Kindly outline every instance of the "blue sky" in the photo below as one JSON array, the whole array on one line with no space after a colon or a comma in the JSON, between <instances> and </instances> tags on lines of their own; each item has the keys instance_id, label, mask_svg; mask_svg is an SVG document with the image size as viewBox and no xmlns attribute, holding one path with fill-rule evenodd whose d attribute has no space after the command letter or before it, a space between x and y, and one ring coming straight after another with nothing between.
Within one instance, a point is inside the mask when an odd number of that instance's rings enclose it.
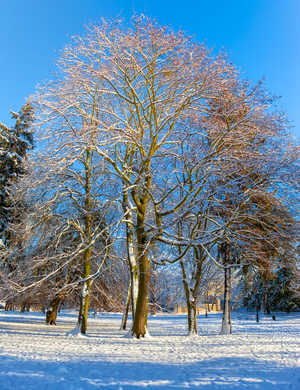
<instances>
[{"instance_id":1,"label":"blue sky","mask_svg":"<svg viewBox=\"0 0 300 390\"><path fill-rule=\"evenodd\" d=\"M205 41L209 47L214 47L218 50L225 48L230 54L232 60L239 68L243 68L246 77L256 81L265 75L267 88L274 94L282 96L278 104L286 113L295 126L294 132L299 139L300 137L300 0L167 0L25 0L0 0L0 15L1 19L0 42L0 121L11 126L9 110L19 111L27 96L33 93L37 84L42 80L51 77L50 71L55 69L53 62L58 52L69 42L70 36L84 33L83 25L91 21L96 21L101 17L116 17L120 15L129 19L133 12L146 14L156 18L163 24L169 24L176 30L181 29L195 36L198 41Z\"/></svg>"}]
</instances>

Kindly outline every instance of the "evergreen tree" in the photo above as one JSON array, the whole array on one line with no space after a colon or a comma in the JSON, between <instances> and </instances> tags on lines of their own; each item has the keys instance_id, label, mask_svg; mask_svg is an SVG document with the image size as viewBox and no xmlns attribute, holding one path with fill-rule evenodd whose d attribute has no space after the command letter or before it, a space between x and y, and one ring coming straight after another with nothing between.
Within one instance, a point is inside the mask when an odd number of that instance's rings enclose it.
<instances>
[{"instance_id":1,"label":"evergreen tree","mask_svg":"<svg viewBox=\"0 0 300 390\"><path fill-rule=\"evenodd\" d=\"M284 311L288 312L296 309L300 307L300 300L294 294L292 290L292 286L295 281L296 276L295 275L296 269L292 266L287 266L283 265L283 266L274 271L268 281L268 298L267 305L269 310L274 311ZM249 273L245 279L244 284L244 306L249 309L260 309L263 303L265 286L265 281L262 273L257 272L253 274Z\"/></svg>"},{"instance_id":2,"label":"evergreen tree","mask_svg":"<svg viewBox=\"0 0 300 390\"><path fill-rule=\"evenodd\" d=\"M33 133L31 129L31 125L33 121L33 108L29 102L22 107L21 112L17 113L11 111L12 117L16 122L13 127L8 127L0 122L0 236L2 243L6 244L9 239L9 234L7 230L8 223L11 222L11 214L10 209L12 206L12 202L9 196L9 187L11 183L17 180L17 178L25 173L25 161L29 152L33 147Z\"/></svg>"},{"instance_id":3,"label":"evergreen tree","mask_svg":"<svg viewBox=\"0 0 300 390\"><path fill-rule=\"evenodd\" d=\"M296 309L300 307L300 300L295 297L293 292L291 288L295 280L295 269L290 266L283 266L275 272L275 277L271 279L269 287L269 295L268 302L271 310L276 311L276 310L289 312Z\"/></svg>"},{"instance_id":4,"label":"evergreen tree","mask_svg":"<svg viewBox=\"0 0 300 390\"><path fill-rule=\"evenodd\" d=\"M243 287L244 295L243 302L244 306L249 310L260 310L262 304L264 291L263 282L261 274L252 268L247 270L247 272L244 276Z\"/></svg>"}]
</instances>

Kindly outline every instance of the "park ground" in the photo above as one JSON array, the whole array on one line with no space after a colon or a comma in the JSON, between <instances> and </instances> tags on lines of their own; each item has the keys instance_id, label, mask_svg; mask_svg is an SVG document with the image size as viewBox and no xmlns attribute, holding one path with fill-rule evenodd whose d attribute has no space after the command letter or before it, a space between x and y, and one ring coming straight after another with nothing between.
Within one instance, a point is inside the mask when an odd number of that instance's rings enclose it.
<instances>
[{"instance_id":1,"label":"park ground","mask_svg":"<svg viewBox=\"0 0 300 390\"><path fill-rule=\"evenodd\" d=\"M77 312L73 311L64 311L59 314L56 327L45 325L45 314L38 312L6 312L0 310L0 390L10 390L51 389L60 390L101 389L110 390L151 389L155 390L170 389L265 389L283 390L300 388L300 313L275 313L276 321L272 320L272 316L261 316L259 324L255 320L255 315L245 312L233 313L233 334L228 336L219 336L222 313L200 314L197 319L198 327L198 336L187 336L187 319L185 315L161 314L149 317L148 328L151 337L141 340L126 337L126 332L120 330L121 314L99 313L96 319L90 314L86 336L73 336L69 333L75 328Z\"/></svg>"}]
</instances>

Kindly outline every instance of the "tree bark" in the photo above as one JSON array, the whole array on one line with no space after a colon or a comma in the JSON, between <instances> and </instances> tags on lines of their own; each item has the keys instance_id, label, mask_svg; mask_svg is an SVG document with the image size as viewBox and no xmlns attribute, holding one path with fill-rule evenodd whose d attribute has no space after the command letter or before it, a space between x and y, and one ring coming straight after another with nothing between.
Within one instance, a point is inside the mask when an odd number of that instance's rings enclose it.
<instances>
[{"instance_id":1,"label":"tree bark","mask_svg":"<svg viewBox=\"0 0 300 390\"><path fill-rule=\"evenodd\" d=\"M132 291L131 282L130 282L128 290L126 302L123 313L121 325L120 330L126 330L128 316L130 303L131 303L131 295Z\"/></svg>"},{"instance_id":2,"label":"tree bark","mask_svg":"<svg viewBox=\"0 0 300 390\"><path fill-rule=\"evenodd\" d=\"M193 276L193 287L189 287L187 276L184 260L182 258L180 261L182 272L184 288L185 292L187 309L188 317L188 331L190 335L197 334L197 312L196 308L197 304L197 295L201 278L202 272L202 268L203 262L205 258L203 254L203 250L198 248L194 248L194 252L196 260L196 268L195 272ZM179 254L182 252L179 246ZM180 229L178 234L181 235Z\"/></svg>"},{"instance_id":3,"label":"tree bark","mask_svg":"<svg viewBox=\"0 0 300 390\"><path fill-rule=\"evenodd\" d=\"M255 299L256 313L256 322L259 322L259 300L258 293Z\"/></svg>"},{"instance_id":4,"label":"tree bark","mask_svg":"<svg viewBox=\"0 0 300 390\"><path fill-rule=\"evenodd\" d=\"M196 315L196 307L195 300L194 300L188 284L184 261L180 259L180 265L182 270L183 282L185 293L187 310L188 320L188 331L189 335L196 334L197 334Z\"/></svg>"},{"instance_id":5,"label":"tree bark","mask_svg":"<svg viewBox=\"0 0 300 390\"><path fill-rule=\"evenodd\" d=\"M268 280L266 279L263 280L264 287L263 304L263 309L264 315L266 315L268 310Z\"/></svg>"},{"instance_id":6,"label":"tree bark","mask_svg":"<svg viewBox=\"0 0 300 390\"><path fill-rule=\"evenodd\" d=\"M49 303L49 304L46 315L46 323L50 325L56 325L56 321L58 309L59 304L61 300L61 297L57 296Z\"/></svg>"},{"instance_id":7,"label":"tree bark","mask_svg":"<svg viewBox=\"0 0 300 390\"><path fill-rule=\"evenodd\" d=\"M27 302L26 301L22 303L21 310L22 313L25 313L26 309Z\"/></svg>"},{"instance_id":8,"label":"tree bark","mask_svg":"<svg viewBox=\"0 0 300 390\"><path fill-rule=\"evenodd\" d=\"M81 333L85 335L87 328L88 306L89 308L90 285L90 281L89 280L85 280L82 288L80 300L80 306L77 326ZM83 279L87 278L90 274L90 260L87 260L84 265L83 278Z\"/></svg>"},{"instance_id":9,"label":"tree bark","mask_svg":"<svg viewBox=\"0 0 300 390\"><path fill-rule=\"evenodd\" d=\"M91 206L91 184L92 170L91 166L92 158L92 153L90 149L87 149L85 153L85 158L84 162L85 168L85 214L85 233L87 248L84 252L83 265L83 272L82 276L84 281L81 292L80 302L80 306L77 325L78 330L83 334L85 334L87 329L87 322L91 281L87 278L90 276L91 260L91 253L90 240L91 236L92 224L90 212Z\"/></svg>"},{"instance_id":10,"label":"tree bark","mask_svg":"<svg viewBox=\"0 0 300 390\"><path fill-rule=\"evenodd\" d=\"M222 325L220 335L227 335L232 334L231 315L231 265L230 267L231 259L231 255L229 245L225 242L220 245L220 252L223 259L224 269L224 305L223 312Z\"/></svg>"},{"instance_id":11,"label":"tree bark","mask_svg":"<svg viewBox=\"0 0 300 390\"><path fill-rule=\"evenodd\" d=\"M220 335L225 335L232 334L231 315L231 269L232 268L228 267L224 269L224 305L223 312L222 325Z\"/></svg>"},{"instance_id":12,"label":"tree bark","mask_svg":"<svg viewBox=\"0 0 300 390\"><path fill-rule=\"evenodd\" d=\"M128 216L131 223L127 223L127 243L128 259L130 272L131 282L131 296L132 312L132 316L133 322L135 317L137 301L138 293L139 280L138 267L135 253L134 244L134 237L133 222L132 211L129 211Z\"/></svg>"},{"instance_id":13,"label":"tree bark","mask_svg":"<svg viewBox=\"0 0 300 390\"><path fill-rule=\"evenodd\" d=\"M149 277L149 273L150 267L149 260L147 254L143 254L139 260L139 268L140 272L138 293L136 309L136 313L135 313L132 331L132 334L137 338L145 337L147 330L146 325L147 327L147 309L148 295Z\"/></svg>"},{"instance_id":14,"label":"tree bark","mask_svg":"<svg viewBox=\"0 0 300 390\"><path fill-rule=\"evenodd\" d=\"M123 198L123 209L126 216L126 234L127 252L127 256L130 274L131 281L130 282L131 294L130 292L132 311L132 321L134 321L135 311L136 313L136 307L138 292L138 285L139 281L138 268L135 250L134 230L133 213L132 211L133 207L129 199L127 191L124 191Z\"/></svg>"},{"instance_id":15,"label":"tree bark","mask_svg":"<svg viewBox=\"0 0 300 390\"><path fill-rule=\"evenodd\" d=\"M123 316L121 327L124 331L126 328L127 319L130 302L131 299L132 315L132 324L134 320L136 309L138 293L139 278L138 271L138 267L135 253L134 242L134 234L133 223L132 206L128 200L128 196L126 193L123 197L123 208L126 215L127 222L126 223L127 249L127 255L130 274L130 284L128 294L128 301L127 301ZM128 201L131 207L131 209L128 205Z\"/></svg>"},{"instance_id":16,"label":"tree bark","mask_svg":"<svg viewBox=\"0 0 300 390\"><path fill-rule=\"evenodd\" d=\"M137 250L138 254L139 274L138 296L137 297L136 310L133 323L132 331L132 335L137 338L145 337L147 333L147 316L148 296L148 292L150 276L150 262L149 262L146 244L146 237L144 225L145 215L138 214L137 219L137 226L136 230L137 234Z\"/></svg>"},{"instance_id":17,"label":"tree bark","mask_svg":"<svg viewBox=\"0 0 300 390\"><path fill-rule=\"evenodd\" d=\"M10 301L6 301L5 304L5 309L3 310L8 311L12 311L14 308L14 306L12 302Z\"/></svg>"}]
</instances>

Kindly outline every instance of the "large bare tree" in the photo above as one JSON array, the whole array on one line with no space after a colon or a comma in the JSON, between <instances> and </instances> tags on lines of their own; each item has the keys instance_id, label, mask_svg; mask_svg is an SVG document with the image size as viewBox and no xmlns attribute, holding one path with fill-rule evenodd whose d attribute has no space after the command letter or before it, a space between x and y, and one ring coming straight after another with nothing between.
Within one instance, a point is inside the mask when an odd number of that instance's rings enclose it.
<instances>
[{"instance_id":1,"label":"large bare tree","mask_svg":"<svg viewBox=\"0 0 300 390\"><path fill-rule=\"evenodd\" d=\"M84 129L95 134L96 140L88 145L104 159L108 171L119 181L119 198L124 210L124 222L127 226L127 240L131 260L135 255L138 266L138 289L132 333L137 338L144 337L147 331L146 326L148 288L150 267L148 252L150 244L164 234L164 218L171 215L186 204L191 202L192 194L197 192L197 184L186 192L178 204L174 204L178 190L178 183L176 177L178 169L183 169L182 159L190 132L198 134L200 129L190 128L189 123L194 121L204 112L209 100L228 77L233 68L222 55L214 57L209 50L181 32L176 33L144 16L133 18L131 25L125 27L122 23L104 21L99 25L90 26L84 38L78 37L65 49L59 62L63 73L77 84L81 82L89 97L81 113L92 127ZM67 112L61 107L61 116ZM164 175L168 169L168 178ZM177 164L173 164L175 158Z\"/></svg>"}]
</instances>

